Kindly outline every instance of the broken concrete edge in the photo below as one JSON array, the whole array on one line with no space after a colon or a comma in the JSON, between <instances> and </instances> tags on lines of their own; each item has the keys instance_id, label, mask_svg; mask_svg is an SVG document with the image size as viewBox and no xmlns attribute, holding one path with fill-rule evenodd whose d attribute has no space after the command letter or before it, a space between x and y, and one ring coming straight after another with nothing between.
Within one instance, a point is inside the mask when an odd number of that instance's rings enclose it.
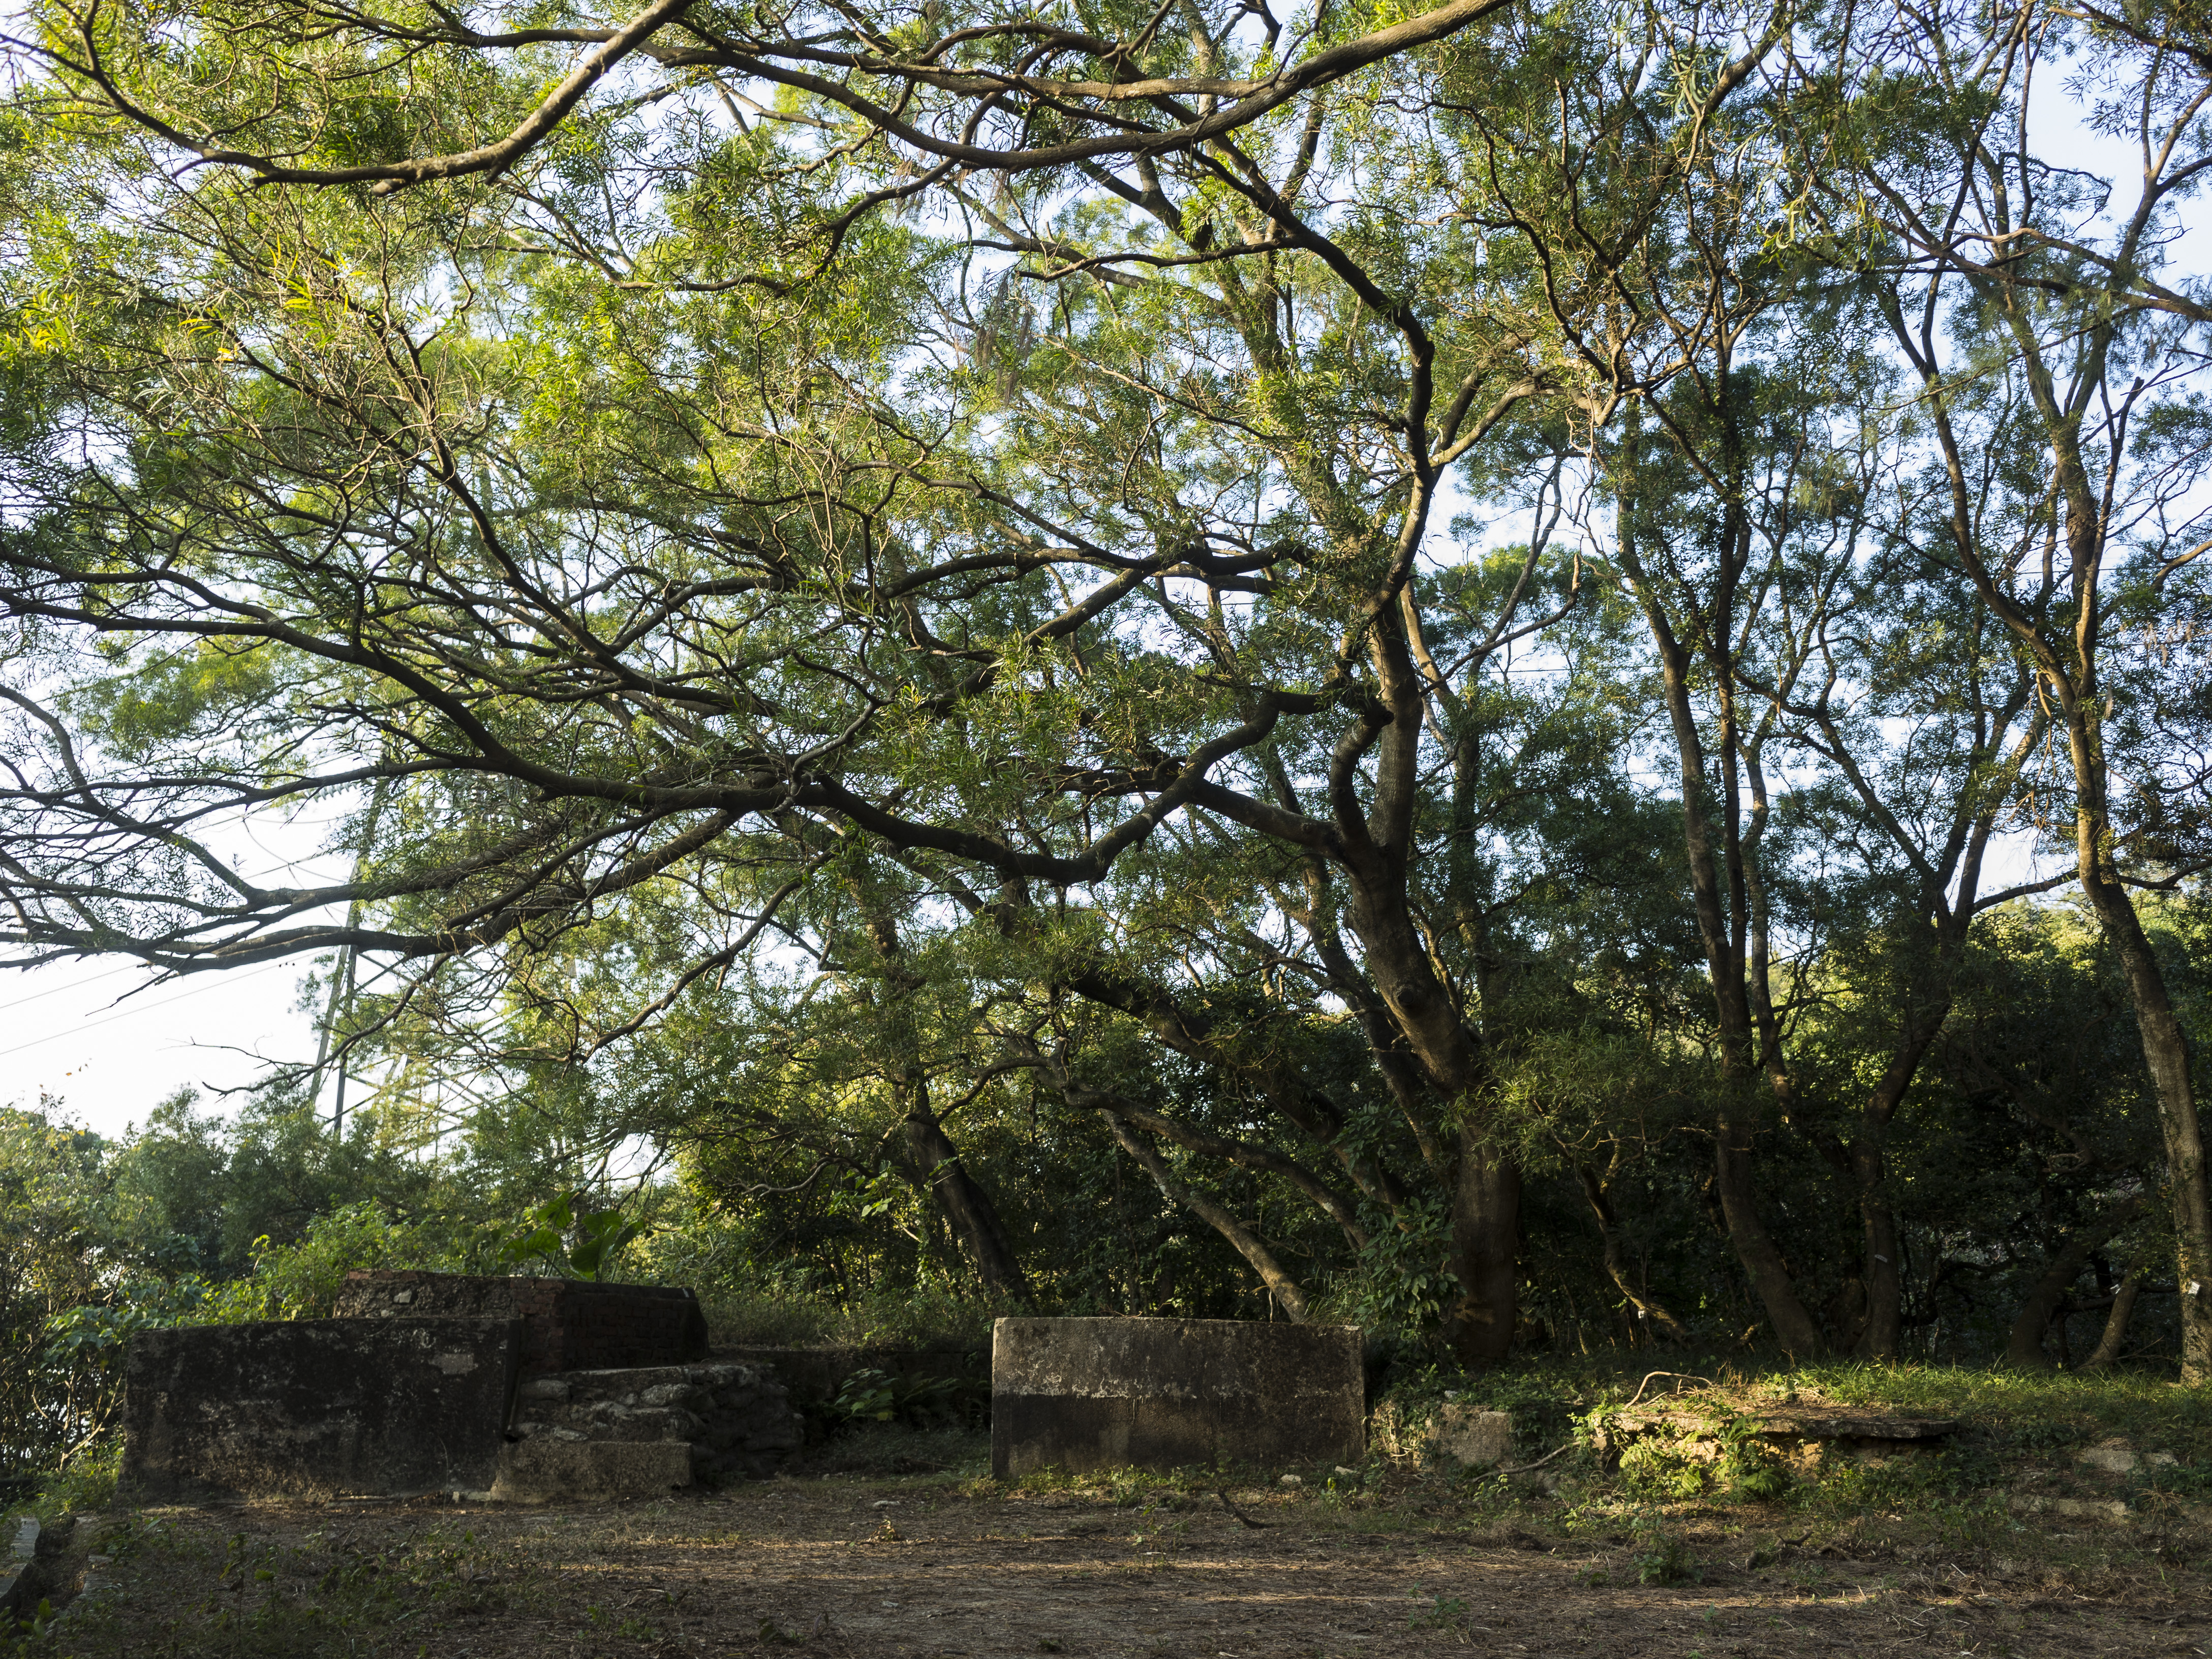
<instances>
[{"instance_id":1,"label":"broken concrete edge","mask_svg":"<svg viewBox=\"0 0 2212 1659\"><path fill-rule=\"evenodd\" d=\"M22 1517L15 1528L9 1557L0 1564L0 1613L21 1619L27 1611L23 1604L38 1588L37 1547L42 1534L42 1526L35 1517Z\"/></svg>"},{"instance_id":2,"label":"broken concrete edge","mask_svg":"<svg viewBox=\"0 0 2212 1659\"><path fill-rule=\"evenodd\" d=\"M0 1633L8 1633L11 1626L36 1626L42 1630L52 1629L61 1613L82 1596L82 1560L103 1534L96 1522L105 1518L64 1514L49 1523L33 1516L10 1517L11 1540L9 1554L0 1565Z\"/></svg>"},{"instance_id":3,"label":"broken concrete edge","mask_svg":"<svg viewBox=\"0 0 2212 1659\"><path fill-rule=\"evenodd\" d=\"M1961 1419L1903 1417L1863 1413L1742 1413L1741 1419L1759 1437L1780 1441L1850 1441L1905 1443L1948 1438L1961 1428ZM1686 1438L1709 1438L1719 1436L1722 1428L1712 1416L1691 1410L1653 1412L1612 1416L1601 1425L1605 1432L1630 1439L1656 1433Z\"/></svg>"},{"instance_id":4,"label":"broken concrete edge","mask_svg":"<svg viewBox=\"0 0 2212 1659\"><path fill-rule=\"evenodd\" d=\"M1492 1468L1510 1462L1514 1455L1512 1413L1449 1395L1439 1401L1383 1401L1370 1416L1369 1443L1390 1462L1425 1468L1449 1465L1470 1468ZM1947 1439L1960 1429L1960 1419L1850 1413L1749 1413L1741 1419L1753 1435L1781 1449L1829 1442L1864 1449L1905 1448ZM1648 1436L1663 1436L1688 1442L1718 1443L1723 1427L1712 1417L1692 1408L1612 1415L1598 1425L1593 1444L1601 1455Z\"/></svg>"},{"instance_id":5,"label":"broken concrete edge","mask_svg":"<svg viewBox=\"0 0 2212 1659\"><path fill-rule=\"evenodd\" d=\"M486 1498L489 1502L533 1504L564 1502L605 1502L663 1496L693 1485L692 1447L684 1441L574 1441L534 1438L503 1446L496 1480Z\"/></svg>"},{"instance_id":6,"label":"broken concrete edge","mask_svg":"<svg viewBox=\"0 0 2212 1659\"><path fill-rule=\"evenodd\" d=\"M65 1516L73 1528L64 1546L57 1549L48 1565L48 1584L43 1594L52 1601L52 1613L43 1627L50 1637L66 1632L79 1618L97 1607L113 1587L114 1553L106 1553L118 1535L135 1532L145 1536L171 1523L167 1516L158 1515L149 1521L136 1510Z\"/></svg>"},{"instance_id":7,"label":"broken concrete edge","mask_svg":"<svg viewBox=\"0 0 2212 1659\"><path fill-rule=\"evenodd\" d=\"M2078 1465L2088 1467L2109 1474L2122 1475L2132 1473L2139 1468L2171 1468L2179 1461L2172 1453L2158 1450L2139 1453L2124 1439L2112 1439L2076 1451L2073 1461Z\"/></svg>"}]
</instances>

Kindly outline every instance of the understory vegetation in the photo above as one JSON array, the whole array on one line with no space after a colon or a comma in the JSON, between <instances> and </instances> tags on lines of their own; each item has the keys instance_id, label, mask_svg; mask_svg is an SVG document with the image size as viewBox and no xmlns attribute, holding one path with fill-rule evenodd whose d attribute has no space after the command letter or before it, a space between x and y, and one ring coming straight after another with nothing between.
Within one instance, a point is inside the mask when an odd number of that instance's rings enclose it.
<instances>
[{"instance_id":1,"label":"understory vegetation","mask_svg":"<svg viewBox=\"0 0 2212 1659\"><path fill-rule=\"evenodd\" d=\"M0 1653L114 1656L175 1650L259 1659L313 1659L558 1637L610 1655L648 1652L682 1635L763 1648L835 1638L866 1654L879 1607L910 1648L912 1616L937 1616L913 1562L951 1574L963 1596L992 1593L994 1573L1058 1561L1060 1590L1036 1616L1072 1621L1067 1584L1098 1581L1113 1636L1150 1626L1155 1592L1185 1598L1250 1553L1279 1578L1286 1557L1326 1568L1322 1589L1252 1593L1307 1617L1348 1574L1385 1571L1398 1582L1379 1622L1370 1583L1350 1628L1368 1637L1456 1644L1498 1629L1495 1611L1479 1605L1504 1556L1550 1574L1534 1618L1573 1627L1620 1597L1632 1632L1679 1606L1702 1618L1705 1637L1808 1628L1825 1603L1936 1623L1966 1611L1999 1638L2024 1637L2040 1616L2124 1613L2141 1631L2049 1628L2057 1652L2137 1652L2200 1634L2212 1550L2212 1415L2201 1395L2161 1382L1868 1364L1651 1374L1612 1361L1534 1362L1478 1379L1418 1376L1400 1397L1411 1408L1451 1395L1515 1412L1519 1437L1510 1472L1372 1455L1358 1466L1040 1473L1008 1484L989 1480L988 1437L971 1428L874 1424L812 1449L784 1478L678 1501L575 1514L477 1508L322 1506L86 1517L71 1549L103 1558L100 1595L21 1631ZM1730 1426L1795 1410L1955 1419L1954 1431L1918 1449L1747 1445ZM1618 1439L1631 1400L1680 1424L1682 1434ZM809 1586L805 1605L758 1606L770 1567ZM1060 1623L1024 1645L1052 1652L1082 1635Z\"/></svg>"}]
</instances>

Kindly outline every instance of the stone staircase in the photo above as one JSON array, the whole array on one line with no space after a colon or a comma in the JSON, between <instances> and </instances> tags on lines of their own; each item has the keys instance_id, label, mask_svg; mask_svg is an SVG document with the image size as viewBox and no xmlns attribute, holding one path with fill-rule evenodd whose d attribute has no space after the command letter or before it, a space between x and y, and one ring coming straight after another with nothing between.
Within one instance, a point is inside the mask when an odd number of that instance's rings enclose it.
<instances>
[{"instance_id":1,"label":"stone staircase","mask_svg":"<svg viewBox=\"0 0 2212 1659\"><path fill-rule=\"evenodd\" d=\"M562 1372L524 1379L490 1496L502 1501L548 1502L665 1496L671 1488L769 1477L801 1448L804 1427L782 1384L758 1368L737 1363L710 1363Z\"/></svg>"}]
</instances>

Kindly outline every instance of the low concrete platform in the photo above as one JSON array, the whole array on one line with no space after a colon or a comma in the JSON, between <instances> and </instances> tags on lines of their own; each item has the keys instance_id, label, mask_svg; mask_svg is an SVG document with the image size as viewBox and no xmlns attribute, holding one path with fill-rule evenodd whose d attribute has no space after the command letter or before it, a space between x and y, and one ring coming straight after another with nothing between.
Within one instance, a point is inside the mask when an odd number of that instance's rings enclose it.
<instances>
[{"instance_id":1,"label":"low concrete platform","mask_svg":"<svg viewBox=\"0 0 2212 1659\"><path fill-rule=\"evenodd\" d=\"M1002 1318L995 1322L993 1358L993 1472L1001 1480L1048 1468L1079 1471L1127 1466L1159 1471L1196 1465L1236 1464L1276 1468L1359 1461L1364 1451L1364 1379L1359 1331L1354 1327L1133 1318L1078 1319Z\"/></svg>"},{"instance_id":2,"label":"low concrete platform","mask_svg":"<svg viewBox=\"0 0 2212 1659\"><path fill-rule=\"evenodd\" d=\"M118 1491L135 1504L196 1502L212 1497L302 1498L481 1492L490 1486L514 1397L523 1334L519 1321L504 1317L277 1322L144 1331L132 1335L125 1357L125 1449Z\"/></svg>"}]
</instances>

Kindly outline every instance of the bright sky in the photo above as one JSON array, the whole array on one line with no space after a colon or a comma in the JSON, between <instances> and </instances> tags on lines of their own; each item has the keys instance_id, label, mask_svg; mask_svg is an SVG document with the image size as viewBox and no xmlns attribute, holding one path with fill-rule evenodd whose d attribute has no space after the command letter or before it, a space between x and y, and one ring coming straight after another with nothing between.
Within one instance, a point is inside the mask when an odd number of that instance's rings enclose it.
<instances>
[{"instance_id":1,"label":"bright sky","mask_svg":"<svg viewBox=\"0 0 2212 1659\"><path fill-rule=\"evenodd\" d=\"M235 1109L221 1091L243 1089L261 1078L270 1061L313 1064L318 1042L314 1021L298 1004L314 960L304 957L159 981L142 965L117 959L76 962L0 973L0 1104L36 1109L43 1096L57 1103L61 1114L104 1134L118 1133L181 1087L200 1091L203 1109ZM314 856L320 823L285 823L265 817L216 830L210 843L259 882L342 879L345 871ZM322 1105L330 1107L335 1082L325 1083Z\"/></svg>"},{"instance_id":2,"label":"bright sky","mask_svg":"<svg viewBox=\"0 0 2212 1659\"><path fill-rule=\"evenodd\" d=\"M221 1108L216 1091L245 1087L261 1075L267 1060L313 1061L316 1036L308 1016L294 1009L306 964L290 962L149 985L143 969L93 961L0 977L0 1103L33 1109L48 1096L70 1116L106 1135L144 1120L152 1106L180 1087L200 1091L206 1106Z\"/></svg>"}]
</instances>

